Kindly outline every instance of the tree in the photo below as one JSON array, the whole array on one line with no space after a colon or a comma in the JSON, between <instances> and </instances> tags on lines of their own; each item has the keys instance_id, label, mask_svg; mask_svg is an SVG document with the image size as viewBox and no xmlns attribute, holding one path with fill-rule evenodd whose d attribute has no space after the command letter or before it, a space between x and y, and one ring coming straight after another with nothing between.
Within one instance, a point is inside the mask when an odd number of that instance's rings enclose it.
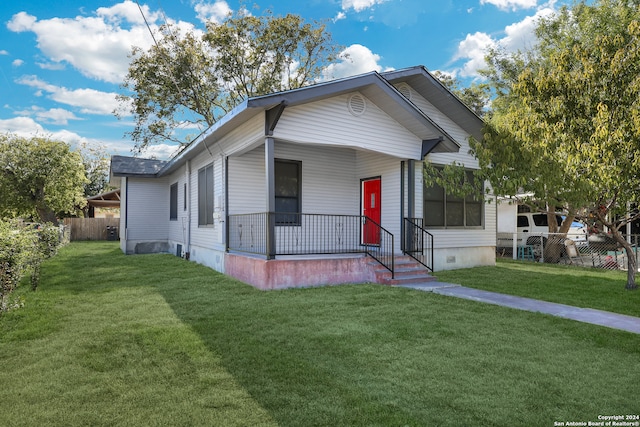
<instances>
[{"instance_id":1,"label":"tree","mask_svg":"<svg viewBox=\"0 0 640 427\"><path fill-rule=\"evenodd\" d=\"M112 188L109 183L109 179L110 157L106 151L104 146L96 144L83 143L79 148L79 150L85 170L87 181L84 186L84 197L90 197L100 194Z\"/></svg>"},{"instance_id":2,"label":"tree","mask_svg":"<svg viewBox=\"0 0 640 427\"><path fill-rule=\"evenodd\" d=\"M555 15L540 22L535 33L539 41L530 51L509 55L494 51L489 56L490 67L487 72L496 94L493 117L482 141L474 141L472 147L497 194L514 194L518 191L530 192L535 199L545 201L548 207L565 206L570 209L585 208L610 230L616 241L625 248L628 260L626 289L635 289L636 258L633 249L620 230L629 222L639 218L639 212L628 208L637 206L640 192L640 26L640 0L598 0L589 5L584 1L577 2L572 8L564 7Z\"/></svg>"},{"instance_id":3,"label":"tree","mask_svg":"<svg viewBox=\"0 0 640 427\"><path fill-rule=\"evenodd\" d=\"M81 157L78 152L73 152L66 143L42 137L25 138L11 134L0 135L0 216L24 216L37 218L42 222L58 223L58 214L70 213L75 215L77 207L82 207L86 202L84 196L84 185L87 181Z\"/></svg>"},{"instance_id":4,"label":"tree","mask_svg":"<svg viewBox=\"0 0 640 427\"><path fill-rule=\"evenodd\" d=\"M220 118L248 97L301 87L315 82L321 75L323 69L337 57L338 47L333 44L324 24L318 22L306 23L298 15L274 16L268 11L263 16L252 16L244 9L219 24L209 23L205 34L201 38L191 31L180 36L169 26L163 26L161 36L149 51L134 47L131 56L132 60L122 88L131 93L119 95L120 109L117 114L121 116L129 112L133 114L137 126L129 135L135 142L138 151L153 143L171 141L186 144L194 135L183 135L180 129L210 127Z\"/></svg>"},{"instance_id":5,"label":"tree","mask_svg":"<svg viewBox=\"0 0 640 427\"><path fill-rule=\"evenodd\" d=\"M433 72L433 74L437 79L457 96L460 100L480 117L484 117L487 113L491 98L491 93L489 85L485 83L473 82L468 86L464 86L455 76L438 71Z\"/></svg>"}]
</instances>

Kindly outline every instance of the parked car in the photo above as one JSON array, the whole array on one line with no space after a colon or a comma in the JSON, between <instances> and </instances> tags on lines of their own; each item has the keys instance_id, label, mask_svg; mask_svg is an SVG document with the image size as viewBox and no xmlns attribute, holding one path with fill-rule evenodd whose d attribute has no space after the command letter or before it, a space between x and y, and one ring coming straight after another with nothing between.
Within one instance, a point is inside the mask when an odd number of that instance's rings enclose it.
<instances>
[{"instance_id":1,"label":"parked car","mask_svg":"<svg viewBox=\"0 0 640 427\"><path fill-rule=\"evenodd\" d=\"M517 237L519 245L526 244L530 244L529 239L532 236L540 236L545 238L549 238L548 218L546 213L519 213L517 216ZM578 221L573 221L569 230L567 233L566 238L573 240L578 246L588 244L587 238L588 234L586 225ZM555 216L559 228L567 217L558 213Z\"/></svg>"}]
</instances>

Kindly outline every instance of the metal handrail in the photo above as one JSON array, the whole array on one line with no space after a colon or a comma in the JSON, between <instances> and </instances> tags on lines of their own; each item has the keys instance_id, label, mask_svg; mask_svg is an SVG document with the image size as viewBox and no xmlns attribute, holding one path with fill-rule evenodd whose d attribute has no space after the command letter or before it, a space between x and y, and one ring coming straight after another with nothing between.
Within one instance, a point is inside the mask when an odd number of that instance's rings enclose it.
<instances>
[{"instance_id":1,"label":"metal handrail","mask_svg":"<svg viewBox=\"0 0 640 427\"><path fill-rule=\"evenodd\" d=\"M403 252L424 266L433 273L434 270L434 236L423 228L423 219L419 218L404 218Z\"/></svg>"},{"instance_id":2,"label":"metal handrail","mask_svg":"<svg viewBox=\"0 0 640 427\"><path fill-rule=\"evenodd\" d=\"M367 216L356 215L312 214L272 212L262 212L246 214L236 214L228 216L227 251L244 252L269 257L275 255L303 255L365 253L370 256L394 274L394 235ZM379 243L367 243L363 237L365 226L372 227ZM270 235L272 228L274 236ZM276 243L272 248L271 242ZM273 223L273 227L268 226Z\"/></svg>"}]
</instances>

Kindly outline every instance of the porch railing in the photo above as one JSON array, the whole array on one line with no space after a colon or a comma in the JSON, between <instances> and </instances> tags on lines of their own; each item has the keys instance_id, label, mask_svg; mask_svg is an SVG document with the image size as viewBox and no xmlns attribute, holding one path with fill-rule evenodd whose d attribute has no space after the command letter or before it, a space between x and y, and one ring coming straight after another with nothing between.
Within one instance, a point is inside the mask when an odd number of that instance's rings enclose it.
<instances>
[{"instance_id":1,"label":"porch railing","mask_svg":"<svg viewBox=\"0 0 640 427\"><path fill-rule=\"evenodd\" d=\"M366 216L352 215L341 215L261 212L257 213L229 215L227 235L227 250L262 255L269 257L281 255L347 254L352 253L366 253L394 274L394 237L390 232ZM269 234L272 227L273 235ZM268 226L273 222L274 227Z\"/></svg>"},{"instance_id":2,"label":"porch railing","mask_svg":"<svg viewBox=\"0 0 640 427\"><path fill-rule=\"evenodd\" d=\"M403 243L404 253L410 256L423 265L432 272L434 268L434 253L433 246L434 236L423 228L423 218L404 218L404 228Z\"/></svg>"}]
</instances>

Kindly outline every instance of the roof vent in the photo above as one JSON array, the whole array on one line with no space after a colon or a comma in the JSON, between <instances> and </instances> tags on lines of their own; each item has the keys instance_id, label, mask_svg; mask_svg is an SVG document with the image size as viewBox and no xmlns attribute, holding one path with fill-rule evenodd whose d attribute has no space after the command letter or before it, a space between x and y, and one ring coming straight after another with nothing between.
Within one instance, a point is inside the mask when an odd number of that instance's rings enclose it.
<instances>
[{"instance_id":1,"label":"roof vent","mask_svg":"<svg viewBox=\"0 0 640 427\"><path fill-rule=\"evenodd\" d=\"M410 100L411 100L412 91L409 85L405 83L403 83L397 86L397 90L406 98Z\"/></svg>"},{"instance_id":2,"label":"roof vent","mask_svg":"<svg viewBox=\"0 0 640 427\"><path fill-rule=\"evenodd\" d=\"M355 116L361 116L366 110L366 100L361 94L357 93L350 96L348 100L348 108L351 114Z\"/></svg>"}]
</instances>

